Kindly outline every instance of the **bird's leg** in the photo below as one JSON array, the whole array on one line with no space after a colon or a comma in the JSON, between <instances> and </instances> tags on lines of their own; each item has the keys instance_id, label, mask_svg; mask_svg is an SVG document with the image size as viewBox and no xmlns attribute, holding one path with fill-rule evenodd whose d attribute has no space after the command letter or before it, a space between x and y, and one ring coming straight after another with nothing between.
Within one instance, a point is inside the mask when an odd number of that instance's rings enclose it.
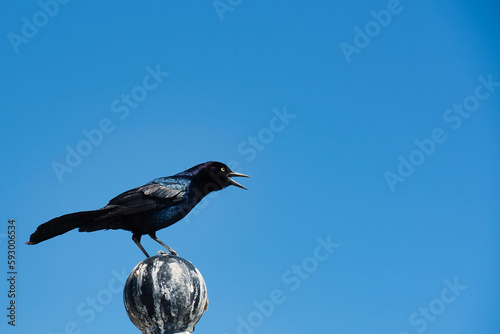
<instances>
[{"instance_id":1,"label":"bird's leg","mask_svg":"<svg viewBox=\"0 0 500 334\"><path fill-rule=\"evenodd\" d=\"M171 254L177 256L178 254L171 248L164 243L159 239L156 237L156 233L154 232L148 235L157 242L167 249Z\"/></svg>"},{"instance_id":2,"label":"bird's leg","mask_svg":"<svg viewBox=\"0 0 500 334\"><path fill-rule=\"evenodd\" d=\"M132 239L135 243L141 250L145 255L147 259L148 258L150 257L149 255L141 244L140 242L141 238L141 235L139 234L135 234L135 232L132 236Z\"/></svg>"}]
</instances>

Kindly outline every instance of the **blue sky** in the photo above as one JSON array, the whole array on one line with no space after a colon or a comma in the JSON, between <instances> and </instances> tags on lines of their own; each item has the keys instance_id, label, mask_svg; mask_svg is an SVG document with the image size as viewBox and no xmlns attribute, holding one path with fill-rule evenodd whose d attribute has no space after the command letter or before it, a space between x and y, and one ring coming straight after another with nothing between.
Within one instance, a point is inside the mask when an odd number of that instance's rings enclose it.
<instances>
[{"instance_id":1,"label":"blue sky","mask_svg":"<svg viewBox=\"0 0 500 334\"><path fill-rule=\"evenodd\" d=\"M207 198L185 220L157 233L158 237L199 268L207 283L210 307L197 326L195 333L301 333L306 332L410 334L419 333L498 333L499 296L499 162L500 58L498 4L492 1L341 1L317 4L300 1L207 1L89 2L41 0L7 4L1 15L1 85L3 161L1 166L2 226L0 237L4 267L1 282L2 333L138 333L125 314L122 299L123 278L144 258L127 231L71 232L35 246L23 245L38 225L61 214L103 207L113 196L161 176L168 176L209 160L222 161L253 178L241 180L249 191L232 187ZM17 236L16 327L7 324L7 220L15 218ZM161 249L146 237L142 243L151 254Z\"/></svg>"}]
</instances>

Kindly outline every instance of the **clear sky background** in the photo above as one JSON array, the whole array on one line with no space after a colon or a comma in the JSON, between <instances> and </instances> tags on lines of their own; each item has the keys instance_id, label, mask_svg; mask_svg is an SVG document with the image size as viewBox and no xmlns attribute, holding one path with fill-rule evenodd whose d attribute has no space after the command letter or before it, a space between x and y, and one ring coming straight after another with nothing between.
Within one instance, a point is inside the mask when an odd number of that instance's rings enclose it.
<instances>
[{"instance_id":1,"label":"clear sky background","mask_svg":"<svg viewBox=\"0 0 500 334\"><path fill-rule=\"evenodd\" d=\"M211 1L73 1L55 6L50 0L7 2L0 14L2 185L0 328L1 333L139 333L127 317L122 300L123 278L144 258L127 231L72 232L32 247L24 244L38 225L61 214L100 208L117 194L161 176L169 176L204 161L219 160L253 177L239 180L249 189L228 188L205 200L185 220L157 233L160 238L199 268L207 283L210 307L198 324L195 333L370 333L393 334L436 333L498 333L500 329L499 249L500 55L497 1L335 1L316 3L301 1L219 1L217 9ZM17 245L16 327L7 325L7 219L16 219ZM152 254L161 248L146 236L142 244Z\"/></svg>"}]
</instances>

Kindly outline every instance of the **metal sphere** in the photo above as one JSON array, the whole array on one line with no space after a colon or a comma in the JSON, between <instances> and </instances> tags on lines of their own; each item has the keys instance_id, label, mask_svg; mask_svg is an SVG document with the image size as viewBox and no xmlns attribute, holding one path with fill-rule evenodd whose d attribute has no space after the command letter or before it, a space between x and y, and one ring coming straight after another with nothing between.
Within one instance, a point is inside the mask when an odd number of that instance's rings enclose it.
<instances>
[{"instance_id":1,"label":"metal sphere","mask_svg":"<svg viewBox=\"0 0 500 334\"><path fill-rule=\"evenodd\" d=\"M160 254L146 259L137 265L131 272L126 281L124 289L124 303L129 318L142 333L153 334L180 333L190 333L194 331L194 327L201 317L208 306L207 292L204 280L198 269L185 259L167 254Z\"/></svg>"}]
</instances>

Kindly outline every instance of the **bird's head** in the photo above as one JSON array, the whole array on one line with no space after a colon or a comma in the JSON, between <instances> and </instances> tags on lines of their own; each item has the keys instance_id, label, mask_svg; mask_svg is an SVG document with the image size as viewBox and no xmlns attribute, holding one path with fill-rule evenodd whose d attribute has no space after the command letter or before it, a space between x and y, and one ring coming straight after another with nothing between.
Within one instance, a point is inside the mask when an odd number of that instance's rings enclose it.
<instances>
[{"instance_id":1,"label":"bird's head","mask_svg":"<svg viewBox=\"0 0 500 334\"><path fill-rule=\"evenodd\" d=\"M245 187L234 180L230 177L251 177L241 173L234 172L226 165L220 162L211 161L199 165L192 168L193 172L192 173L193 177L203 184L203 192L207 194L213 191L217 191L225 188L231 185L245 189Z\"/></svg>"}]
</instances>

